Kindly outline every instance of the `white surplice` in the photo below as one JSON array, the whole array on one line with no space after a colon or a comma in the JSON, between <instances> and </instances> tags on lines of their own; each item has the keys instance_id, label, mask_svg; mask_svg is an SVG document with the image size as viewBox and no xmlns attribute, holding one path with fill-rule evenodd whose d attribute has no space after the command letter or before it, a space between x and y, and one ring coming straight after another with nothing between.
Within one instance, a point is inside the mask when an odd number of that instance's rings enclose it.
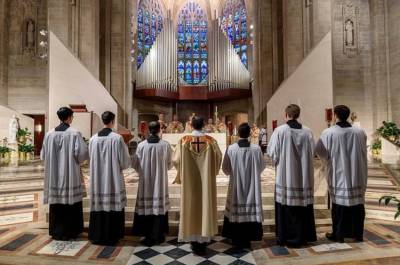
<instances>
[{"instance_id":1,"label":"white surplice","mask_svg":"<svg viewBox=\"0 0 400 265\"><path fill-rule=\"evenodd\" d=\"M362 129L357 127L349 127L343 128L337 125L324 130L316 147L316 154L326 163L328 183L332 202L339 205L348 206L352 206L365 203L365 193L367 185L367 171L368 169L366 135Z\"/></svg>"},{"instance_id":2,"label":"white surplice","mask_svg":"<svg viewBox=\"0 0 400 265\"><path fill-rule=\"evenodd\" d=\"M82 177L80 166L81 163L88 159L88 148L79 131L70 127L64 131L56 131L53 129L46 134L44 140L40 156L44 163L45 172L43 198L44 204L67 204L71 205L81 201L83 196Z\"/></svg>"},{"instance_id":3,"label":"white surplice","mask_svg":"<svg viewBox=\"0 0 400 265\"><path fill-rule=\"evenodd\" d=\"M261 175L266 166L261 149L258 145L252 144L248 147L241 147L236 143L229 146L226 152L222 165L222 169L225 174L230 176L226 206L225 215L230 221L239 223L244 222L257 222L261 223L263 220L261 191Z\"/></svg>"},{"instance_id":4,"label":"white surplice","mask_svg":"<svg viewBox=\"0 0 400 265\"><path fill-rule=\"evenodd\" d=\"M314 167L313 169L314 141L312 131L304 126L300 129L295 129L286 124L284 124L275 129L272 135L268 146L267 153L273 161L276 167L275 201L283 205L294 206L305 206L313 204L314 196Z\"/></svg>"},{"instance_id":5,"label":"white surplice","mask_svg":"<svg viewBox=\"0 0 400 265\"><path fill-rule=\"evenodd\" d=\"M90 162L90 191L91 211L122 211L122 209L126 207L127 200L126 195L125 182L122 170L129 168L132 163L129 155L128 148L124 142L123 137L117 133L111 132L108 136L102 136L94 135L90 140L89 146Z\"/></svg>"},{"instance_id":6,"label":"white surplice","mask_svg":"<svg viewBox=\"0 0 400 265\"><path fill-rule=\"evenodd\" d=\"M139 173L139 184L135 212L140 215L164 215L170 208L168 188L168 170L172 168L172 149L169 143L161 139L158 143L149 143L146 139L138 145L134 159L134 169Z\"/></svg>"}]
</instances>

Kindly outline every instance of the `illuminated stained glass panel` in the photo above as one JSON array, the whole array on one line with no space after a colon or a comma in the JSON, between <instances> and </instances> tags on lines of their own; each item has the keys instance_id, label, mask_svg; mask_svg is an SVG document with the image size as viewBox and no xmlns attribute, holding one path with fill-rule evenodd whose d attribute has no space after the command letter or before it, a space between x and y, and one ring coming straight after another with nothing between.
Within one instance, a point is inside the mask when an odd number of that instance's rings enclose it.
<instances>
[{"instance_id":1,"label":"illuminated stained glass panel","mask_svg":"<svg viewBox=\"0 0 400 265\"><path fill-rule=\"evenodd\" d=\"M189 0L179 13L177 25L178 43L178 75L182 83L192 85L197 85L207 80L208 72L208 65L207 61L208 57L207 48L207 32L208 28L207 16L204 10L200 7L198 3Z\"/></svg>"},{"instance_id":2,"label":"illuminated stained glass panel","mask_svg":"<svg viewBox=\"0 0 400 265\"><path fill-rule=\"evenodd\" d=\"M137 65L138 69L141 66L150 50L159 33L160 33L163 27L164 20L164 16L162 10L159 0L141 0L139 4L137 16L137 55Z\"/></svg>"},{"instance_id":3,"label":"illuminated stained glass panel","mask_svg":"<svg viewBox=\"0 0 400 265\"><path fill-rule=\"evenodd\" d=\"M226 0L223 10L222 27L239 56L243 64L248 68L248 58L247 54L248 42L247 19L246 10L244 0Z\"/></svg>"}]
</instances>

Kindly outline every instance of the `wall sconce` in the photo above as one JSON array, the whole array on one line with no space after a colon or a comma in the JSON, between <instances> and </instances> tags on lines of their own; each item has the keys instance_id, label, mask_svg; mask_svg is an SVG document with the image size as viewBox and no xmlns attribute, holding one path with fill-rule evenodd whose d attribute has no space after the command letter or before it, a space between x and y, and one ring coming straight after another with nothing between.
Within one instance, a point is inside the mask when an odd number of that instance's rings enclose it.
<instances>
[{"instance_id":1,"label":"wall sconce","mask_svg":"<svg viewBox=\"0 0 400 265\"><path fill-rule=\"evenodd\" d=\"M36 124L34 128L35 132L41 133L43 130L43 126L40 124L37 125Z\"/></svg>"}]
</instances>

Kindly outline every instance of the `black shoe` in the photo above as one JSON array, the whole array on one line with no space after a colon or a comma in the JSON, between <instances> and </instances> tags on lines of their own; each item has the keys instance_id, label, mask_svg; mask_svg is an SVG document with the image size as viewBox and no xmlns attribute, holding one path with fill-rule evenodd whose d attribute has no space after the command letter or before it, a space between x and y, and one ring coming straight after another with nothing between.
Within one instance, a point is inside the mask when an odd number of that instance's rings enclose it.
<instances>
[{"instance_id":1,"label":"black shoe","mask_svg":"<svg viewBox=\"0 0 400 265\"><path fill-rule=\"evenodd\" d=\"M355 240L357 242L363 242L363 240L364 242L363 237L356 237Z\"/></svg>"},{"instance_id":2,"label":"black shoe","mask_svg":"<svg viewBox=\"0 0 400 265\"><path fill-rule=\"evenodd\" d=\"M191 243L191 248L194 254L200 256L205 256L206 254L206 244L202 243L194 242Z\"/></svg>"},{"instance_id":3,"label":"black shoe","mask_svg":"<svg viewBox=\"0 0 400 265\"><path fill-rule=\"evenodd\" d=\"M142 240L141 243L142 244L148 247L152 247L152 246L156 245L156 242L153 240L149 238L146 238Z\"/></svg>"},{"instance_id":4,"label":"black shoe","mask_svg":"<svg viewBox=\"0 0 400 265\"><path fill-rule=\"evenodd\" d=\"M326 233L326 235L325 235L327 239L331 241L340 243L344 243L344 238L340 238L335 235L332 233Z\"/></svg>"}]
</instances>

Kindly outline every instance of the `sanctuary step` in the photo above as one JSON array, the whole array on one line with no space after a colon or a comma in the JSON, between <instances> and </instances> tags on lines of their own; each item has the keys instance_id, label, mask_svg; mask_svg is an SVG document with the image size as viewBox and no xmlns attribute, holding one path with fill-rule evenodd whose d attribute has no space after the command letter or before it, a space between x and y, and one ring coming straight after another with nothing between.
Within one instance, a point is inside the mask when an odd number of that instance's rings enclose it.
<instances>
[{"instance_id":1,"label":"sanctuary step","mask_svg":"<svg viewBox=\"0 0 400 265\"><path fill-rule=\"evenodd\" d=\"M39 191L43 190L44 168L40 161L34 160L35 161L25 162L24 164L17 166L9 166L0 168L0 194L10 194L30 192L35 191Z\"/></svg>"}]
</instances>

